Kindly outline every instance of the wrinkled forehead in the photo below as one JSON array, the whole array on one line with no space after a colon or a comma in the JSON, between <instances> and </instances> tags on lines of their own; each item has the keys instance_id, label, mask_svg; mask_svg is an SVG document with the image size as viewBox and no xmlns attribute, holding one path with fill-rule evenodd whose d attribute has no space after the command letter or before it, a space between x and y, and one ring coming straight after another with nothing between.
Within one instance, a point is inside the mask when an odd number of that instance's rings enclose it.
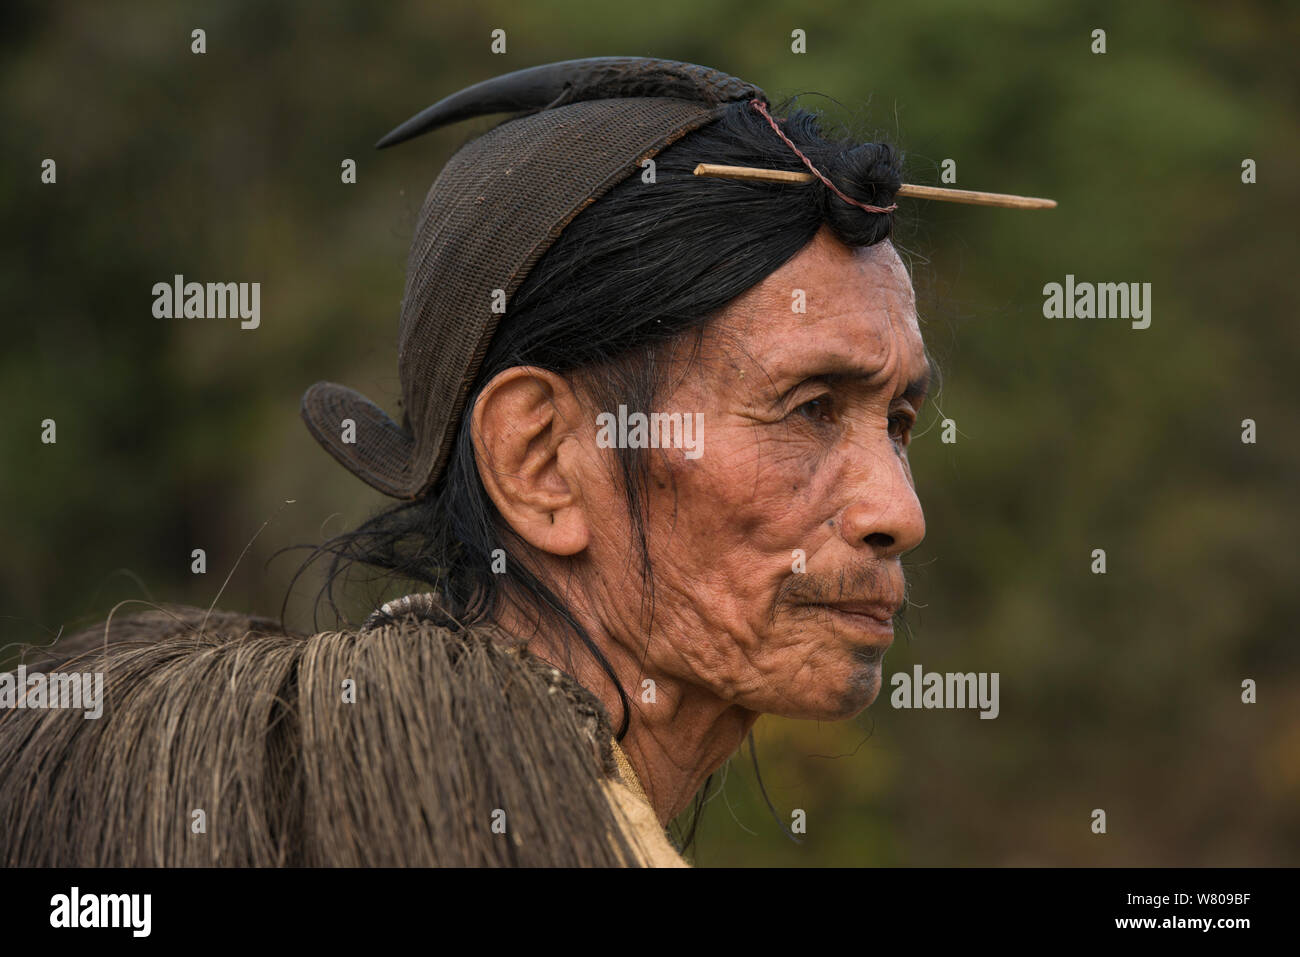
<instances>
[{"instance_id":1,"label":"wrinkled forehead","mask_svg":"<svg viewBox=\"0 0 1300 957\"><path fill-rule=\"evenodd\" d=\"M928 368L910 276L892 244L886 241L869 247L848 248L824 230L788 262L738 299L715 320L715 356L731 366L757 366L769 377L801 371L808 375L838 372L874 372L890 377L917 378Z\"/></svg>"}]
</instances>

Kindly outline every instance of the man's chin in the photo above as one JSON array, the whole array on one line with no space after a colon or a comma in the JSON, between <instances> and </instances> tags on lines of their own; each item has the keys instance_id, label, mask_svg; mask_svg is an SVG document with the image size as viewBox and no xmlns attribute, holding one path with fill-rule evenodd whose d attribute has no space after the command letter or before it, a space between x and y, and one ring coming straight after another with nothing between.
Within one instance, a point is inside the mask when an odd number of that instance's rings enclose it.
<instances>
[{"instance_id":1,"label":"man's chin","mask_svg":"<svg viewBox=\"0 0 1300 957\"><path fill-rule=\"evenodd\" d=\"M872 704L878 696L882 685L882 660L871 661L855 660L851 670L823 683L817 688L815 697L806 693L797 697L792 695L786 700L783 708L770 712L785 717L804 720L837 721L852 718Z\"/></svg>"},{"instance_id":2,"label":"man's chin","mask_svg":"<svg viewBox=\"0 0 1300 957\"><path fill-rule=\"evenodd\" d=\"M843 689L838 702L838 712L836 717L828 716L826 720L844 720L855 716L872 704L878 696L882 683L881 661L877 661L868 665L864 665L862 671L855 673L854 679Z\"/></svg>"}]
</instances>

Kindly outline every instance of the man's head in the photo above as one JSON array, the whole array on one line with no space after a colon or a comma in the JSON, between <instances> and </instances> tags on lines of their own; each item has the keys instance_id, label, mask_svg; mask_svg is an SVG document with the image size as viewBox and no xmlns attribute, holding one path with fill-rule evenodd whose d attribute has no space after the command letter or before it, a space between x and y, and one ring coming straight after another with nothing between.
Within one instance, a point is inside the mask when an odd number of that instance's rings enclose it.
<instances>
[{"instance_id":1,"label":"man's head","mask_svg":"<svg viewBox=\"0 0 1300 957\"><path fill-rule=\"evenodd\" d=\"M508 616L517 626L573 636L627 698L608 657L619 652L751 710L832 718L856 713L876 695L889 618L902 600L901 554L921 540L922 524L902 449L907 418L914 416L927 366L907 274L888 240L893 225L887 207L900 185L900 155L890 145L824 137L815 115L796 109L781 122L781 135L744 99L717 106L715 118L679 137L574 215L514 289L470 382L445 463L428 491L327 545L345 561L354 559L430 583L461 620ZM620 426L612 444L599 421L674 412L696 427L694 448L644 448ZM699 162L801 171L806 159L835 184L772 184L694 177ZM421 265L408 280L408 297L437 291ZM581 161L580 136L552 159L561 176L565 149ZM542 191L560 188L545 177L528 185ZM395 427L382 423L377 433L385 443Z\"/></svg>"},{"instance_id":2,"label":"man's head","mask_svg":"<svg viewBox=\"0 0 1300 957\"><path fill-rule=\"evenodd\" d=\"M651 408L629 411L691 418L702 428L694 443L642 451L650 475L644 500L650 576L645 576L629 544L636 538L614 452L600 438L601 395L583 387L588 373L568 378L538 367L515 366L496 375L476 397L474 445L480 477L501 519L525 544L528 564L562 593L573 611L596 630L626 644L650 672L692 684L751 711L822 720L849 717L871 702L879 689L881 660L892 639L891 618L903 601L902 555L921 541L925 526L905 450L930 377L908 274L890 242L850 248L824 227L793 258L659 355L670 383Z\"/></svg>"}]
</instances>

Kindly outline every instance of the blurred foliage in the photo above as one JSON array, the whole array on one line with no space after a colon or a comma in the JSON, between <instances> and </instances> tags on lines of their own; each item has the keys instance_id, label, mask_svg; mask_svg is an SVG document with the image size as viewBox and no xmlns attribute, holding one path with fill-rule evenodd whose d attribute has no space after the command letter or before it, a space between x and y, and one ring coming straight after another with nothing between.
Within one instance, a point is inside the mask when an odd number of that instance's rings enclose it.
<instances>
[{"instance_id":1,"label":"blurred foliage","mask_svg":"<svg viewBox=\"0 0 1300 957\"><path fill-rule=\"evenodd\" d=\"M317 448L297 418L300 393L319 378L353 385L393 411L400 396L393 347L407 245L422 195L449 154L488 120L385 154L370 149L377 136L445 93L512 68L585 55L639 54L702 62L735 73L906 149L910 182L937 184L942 159L957 160L959 186L1056 197L1056 212L1026 213L905 202L897 242L913 270L928 340L945 378L911 454L930 534L909 562L913 606L885 670L999 671L1002 715L890 709L887 692L855 721L829 725L764 718L755 729L762 777L778 815L807 811L805 843L787 841L765 808L746 749L731 762L701 825L698 863L715 864L1300 864L1300 684L1296 646L1296 304L1297 6L1267 2L1148 4L927 0L903 4L669 0L630 6L579 0L542 5L340 2L10 3L0 13L0 100L5 130L0 195L5 224L0 289L6 309L0 426L0 644L46 640L132 599L212 603L223 607L276 614L302 553L276 553L355 525L382 502ZM241 332L233 322L154 320L150 287L178 273L202 281L261 281L262 328ZM1152 282L1153 324L1042 318L1042 286L1070 273L1082 281ZM295 589L289 623L308 628L319 575ZM507 29L508 54L489 55L489 31ZM208 550L208 575L189 574L193 547ZM1106 548L1109 574L1089 573L1091 549ZM1259 704L1240 703L1242 678L1259 681ZM939 443L941 417L957 420L958 443ZM39 183L43 158L57 159L58 185ZM39 443L41 419L58 421L57 445ZM1240 443L1241 419L1258 421L1258 445ZM1239 182L1244 157L1258 161L1259 184ZM340 184L340 162L357 159L358 184ZM1107 835L1090 833L1090 811L1107 810ZM808 53L790 54L793 28L807 30ZM207 54L189 52L194 27L207 30ZM1094 28L1107 30L1107 54L1089 52Z\"/></svg>"}]
</instances>

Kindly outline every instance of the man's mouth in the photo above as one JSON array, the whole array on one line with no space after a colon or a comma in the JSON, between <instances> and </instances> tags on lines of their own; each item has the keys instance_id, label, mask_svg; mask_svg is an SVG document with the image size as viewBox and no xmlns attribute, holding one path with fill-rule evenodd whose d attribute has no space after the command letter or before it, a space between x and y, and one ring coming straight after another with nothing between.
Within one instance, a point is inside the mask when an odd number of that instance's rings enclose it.
<instances>
[{"instance_id":1,"label":"man's mouth","mask_svg":"<svg viewBox=\"0 0 1300 957\"><path fill-rule=\"evenodd\" d=\"M849 603L817 604L808 606L828 614L831 620L863 635L870 636L872 645L880 645L886 648L892 643L894 632L892 619L899 606L886 603L866 602L847 602Z\"/></svg>"}]
</instances>

